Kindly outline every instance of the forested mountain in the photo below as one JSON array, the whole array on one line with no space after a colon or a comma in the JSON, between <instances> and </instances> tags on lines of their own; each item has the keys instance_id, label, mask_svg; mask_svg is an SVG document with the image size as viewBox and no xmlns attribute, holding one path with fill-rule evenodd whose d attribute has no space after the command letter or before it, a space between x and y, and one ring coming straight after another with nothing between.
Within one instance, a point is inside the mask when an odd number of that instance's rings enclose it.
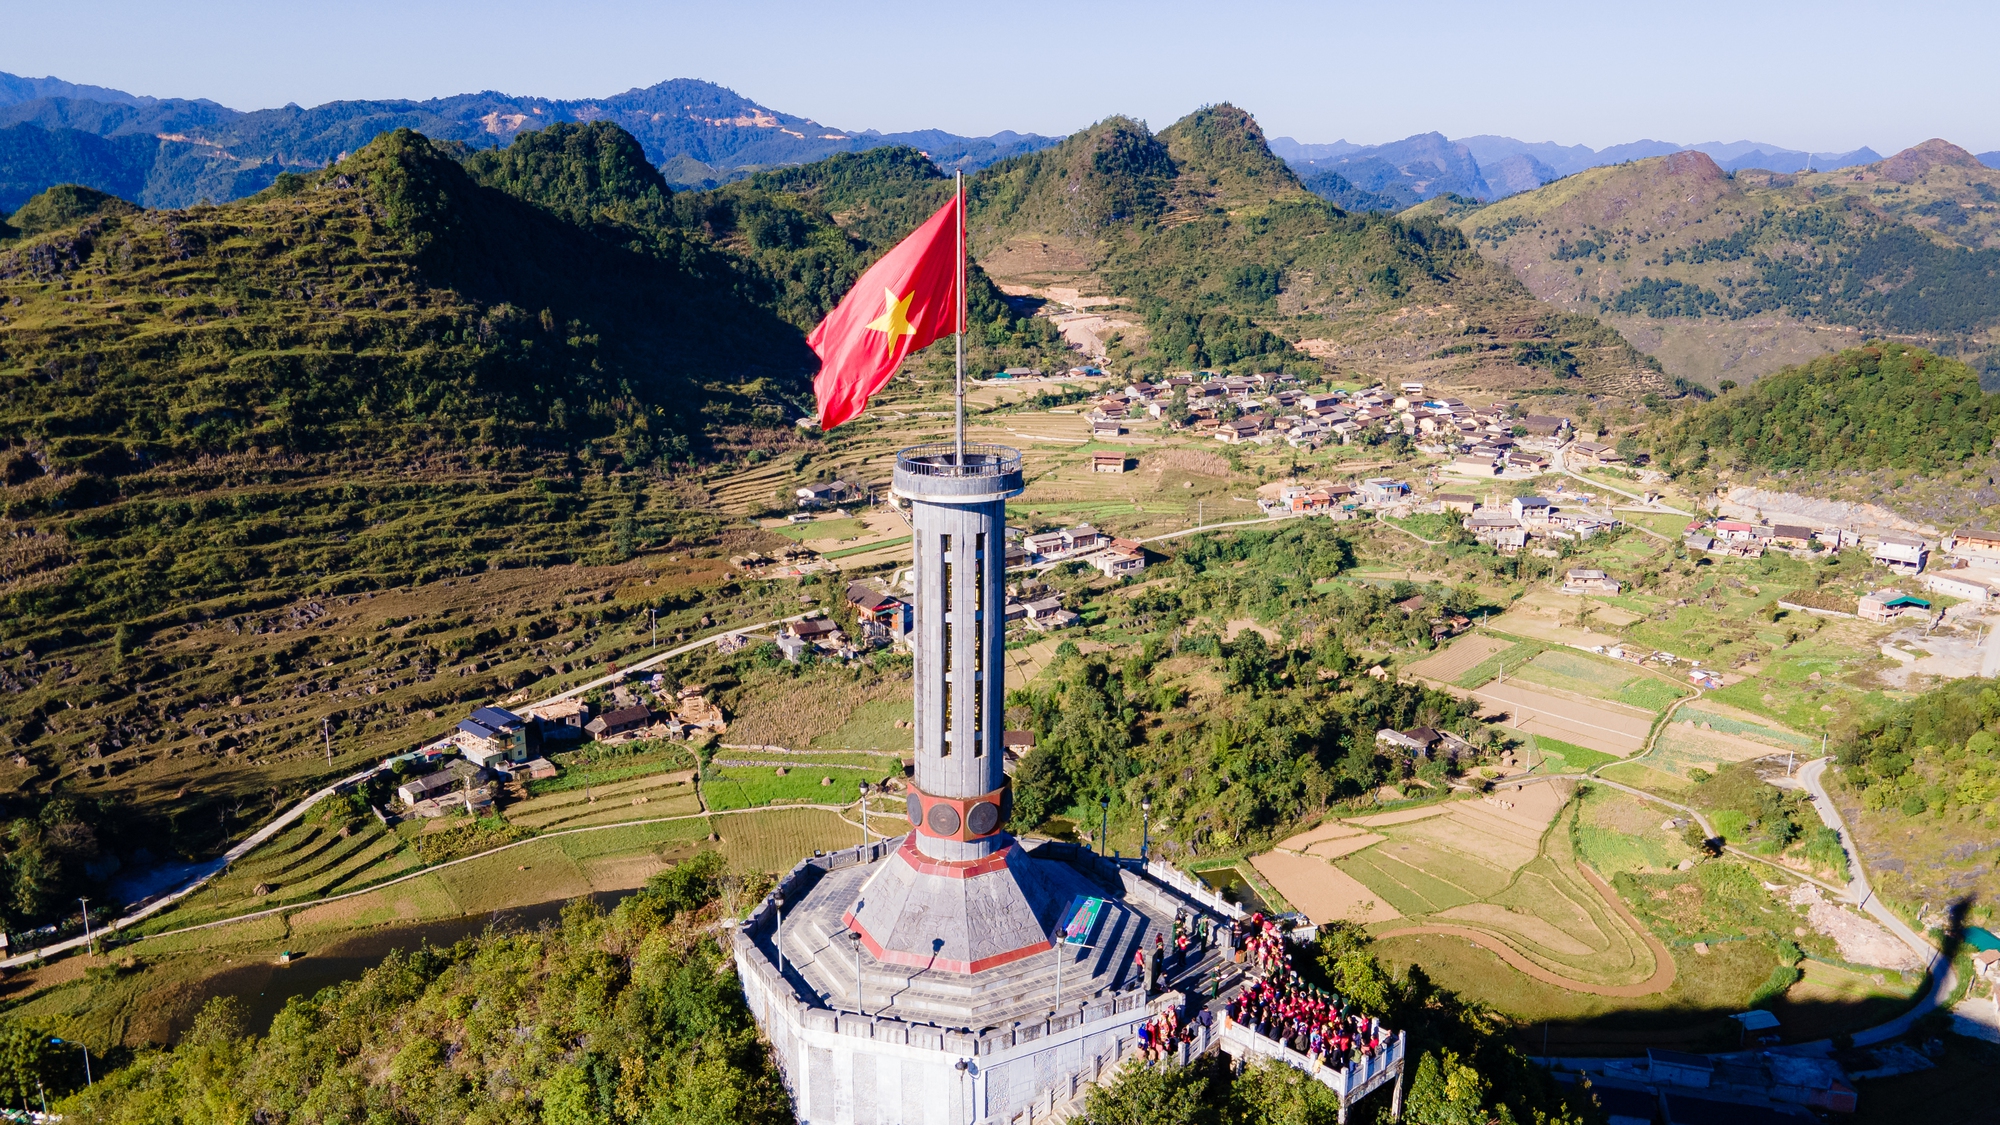
<instances>
[{"instance_id":1,"label":"forested mountain","mask_svg":"<svg viewBox=\"0 0 2000 1125\"><path fill-rule=\"evenodd\" d=\"M561 122L612 121L636 136L651 163L669 168L677 182L698 185L762 167L814 161L835 153L903 143L920 148L945 167L973 168L1050 143L1054 139L1006 132L981 139L933 130L896 134L836 129L764 107L712 83L680 78L600 99L556 100L486 92L425 100L346 101L243 112L202 100L143 98L117 91L0 74L0 210L7 210L56 182L78 182L152 207L181 207L203 199L224 202L263 190L282 171L314 172L387 130L404 128L478 148L504 144L518 134Z\"/></svg>"},{"instance_id":2,"label":"forested mountain","mask_svg":"<svg viewBox=\"0 0 2000 1125\"><path fill-rule=\"evenodd\" d=\"M1047 150L994 165L973 181L971 238L988 273L1017 293L1043 295L1072 288L1117 299L1107 318L1108 356L1147 368L1306 364L1310 358L1366 365L1371 377L1429 377L1537 393L1614 393L1630 400L1676 392L1672 384L1615 334L1587 317L1554 316L1505 273L1488 267L1458 230L1430 221L1346 212L1318 198L1269 150L1255 121L1236 106L1220 105L1199 111L1155 135L1134 120L1113 117Z\"/></svg>"},{"instance_id":3,"label":"forested mountain","mask_svg":"<svg viewBox=\"0 0 2000 1125\"><path fill-rule=\"evenodd\" d=\"M1507 266L1543 300L1601 316L1680 375L1709 382L1752 379L1778 367L1853 345L1866 335L1892 334L1965 359L1992 381L2000 375L2000 174L1947 142L1933 140L1876 163L1835 173L1795 175L1726 171L1705 154L1692 152L1588 171L1455 218L1483 254Z\"/></svg>"}]
</instances>

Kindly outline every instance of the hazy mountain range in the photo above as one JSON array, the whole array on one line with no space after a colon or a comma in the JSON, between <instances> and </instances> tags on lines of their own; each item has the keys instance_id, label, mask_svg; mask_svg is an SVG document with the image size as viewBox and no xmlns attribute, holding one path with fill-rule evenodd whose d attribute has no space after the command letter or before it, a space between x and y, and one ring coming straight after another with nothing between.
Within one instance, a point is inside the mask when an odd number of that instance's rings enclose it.
<instances>
[{"instance_id":1,"label":"hazy mountain range","mask_svg":"<svg viewBox=\"0 0 2000 1125\"><path fill-rule=\"evenodd\" d=\"M481 148L504 144L520 132L556 122L613 121L634 135L672 184L705 187L758 168L813 162L834 154L894 144L916 146L944 168L977 169L1005 157L1046 147L1059 139L1005 131L988 137L965 137L937 130L896 133L839 129L764 107L725 88L699 80L673 80L599 99L559 100L486 92L425 100L335 101L318 106L239 111L205 100L143 97L112 89L0 73L0 210L11 209L55 182L78 182L151 207L184 206L203 198L221 201L243 197L269 185L281 171L319 169L391 128L410 127L434 138Z\"/></svg>"},{"instance_id":2,"label":"hazy mountain range","mask_svg":"<svg viewBox=\"0 0 2000 1125\"><path fill-rule=\"evenodd\" d=\"M1710 142L1689 145L1648 139L1596 149L1488 135L1449 139L1434 131L1379 145L1358 145L1344 140L1326 144L1306 144L1289 137L1272 138L1271 148L1320 194L1341 204L1369 209L1407 206L1448 192L1484 202L1500 199L1586 169L1685 151L1702 151L1726 171L1757 169L1786 173L1810 169L1821 171L1873 163L1883 157L1868 146L1844 153L1813 153L1758 141ZM1991 166L2000 167L2000 151L1980 157Z\"/></svg>"},{"instance_id":3,"label":"hazy mountain range","mask_svg":"<svg viewBox=\"0 0 2000 1125\"><path fill-rule=\"evenodd\" d=\"M671 185L708 188L761 168L812 162L839 153L901 143L918 148L942 167L971 170L1054 144L1059 138L1007 131L977 138L932 129L897 133L837 128L766 107L714 83L680 78L598 99L560 100L486 92L423 100L359 100L241 112L209 100L142 96L111 88L0 73L0 211L10 210L54 183L77 182L154 208L242 198L269 185L281 171L318 169L387 130L403 126L478 149L503 144L520 132L560 121L612 120L634 135ZM1691 149L1706 153L1726 170L1757 168L1780 172L1841 167L1880 160L1876 152L1812 153L1754 141L1685 145L1647 139L1600 150L1486 135L1451 140L1433 131L1386 144L1307 144L1280 136L1270 146L1318 194L1352 210L1397 210L1448 192L1484 202L1506 197L1587 168ZM2000 168L2000 151L1980 158Z\"/></svg>"}]
</instances>

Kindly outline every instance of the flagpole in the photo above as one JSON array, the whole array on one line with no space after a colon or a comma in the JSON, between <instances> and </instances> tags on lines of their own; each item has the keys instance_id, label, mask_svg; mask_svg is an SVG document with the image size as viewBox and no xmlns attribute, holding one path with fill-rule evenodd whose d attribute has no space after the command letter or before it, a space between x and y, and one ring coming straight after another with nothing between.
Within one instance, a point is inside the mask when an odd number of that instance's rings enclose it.
<instances>
[{"instance_id":1,"label":"flagpole","mask_svg":"<svg viewBox=\"0 0 2000 1125\"><path fill-rule=\"evenodd\" d=\"M964 331L966 316L966 280L967 276L965 226L965 206L962 169L955 171L955 191L957 198L957 231L958 275L955 343L956 351L955 396L955 441L956 465L965 464L964 435Z\"/></svg>"}]
</instances>

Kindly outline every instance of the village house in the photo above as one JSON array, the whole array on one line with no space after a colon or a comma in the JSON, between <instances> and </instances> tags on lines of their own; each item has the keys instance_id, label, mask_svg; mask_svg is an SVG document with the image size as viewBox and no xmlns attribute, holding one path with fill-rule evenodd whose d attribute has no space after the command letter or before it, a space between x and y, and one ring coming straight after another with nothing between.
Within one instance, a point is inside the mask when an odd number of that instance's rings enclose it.
<instances>
[{"instance_id":1,"label":"village house","mask_svg":"<svg viewBox=\"0 0 2000 1125\"><path fill-rule=\"evenodd\" d=\"M415 808L423 803L464 793L468 789L480 789L486 777L486 770L473 761L461 759L447 762L436 772L406 780L397 787L397 797L406 807ZM490 794L481 793L472 802L490 804ZM435 816L437 811L434 807L429 813Z\"/></svg>"},{"instance_id":2,"label":"village house","mask_svg":"<svg viewBox=\"0 0 2000 1125\"><path fill-rule=\"evenodd\" d=\"M836 479L831 481L814 483L797 489L795 494L800 509L822 508L846 502L864 495L865 491L848 482Z\"/></svg>"},{"instance_id":3,"label":"village house","mask_svg":"<svg viewBox=\"0 0 2000 1125\"><path fill-rule=\"evenodd\" d=\"M1221 423L1217 428L1215 435L1216 439L1228 444L1236 444L1256 438L1262 430L1260 422L1253 418L1240 418L1233 421Z\"/></svg>"},{"instance_id":4,"label":"village house","mask_svg":"<svg viewBox=\"0 0 2000 1125\"><path fill-rule=\"evenodd\" d=\"M585 728L597 741L604 741L634 731L651 724L654 718L652 710L646 704L637 704L632 706L608 711L587 723Z\"/></svg>"},{"instance_id":5,"label":"village house","mask_svg":"<svg viewBox=\"0 0 2000 1125\"><path fill-rule=\"evenodd\" d=\"M482 761L497 759L519 762L532 757L531 735L540 733L531 730L525 720L509 711L492 707L481 707L473 710L469 718L460 722L457 729L462 738L460 743L468 760L476 757Z\"/></svg>"},{"instance_id":6,"label":"village house","mask_svg":"<svg viewBox=\"0 0 2000 1125\"><path fill-rule=\"evenodd\" d=\"M1459 453L1447 467L1448 471L1459 474L1477 477L1491 477L1499 474L1501 470L1498 460L1490 454L1481 454L1474 452Z\"/></svg>"},{"instance_id":7,"label":"village house","mask_svg":"<svg viewBox=\"0 0 2000 1125\"><path fill-rule=\"evenodd\" d=\"M1418 727L1407 731L1399 731L1388 728L1379 729L1375 738L1378 744L1405 751L1418 758L1426 757L1430 750L1439 740L1439 732L1427 727Z\"/></svg>"},{"instance_id":8,"label":"village house","mask_svg":"<svg viewBox=\"0 0 2000 1125\"><path fill-rule=\"evenodd\" d=\"M1361 482L1356 488L1356 492L1364 504L1372 506L1394 503L1408 495L1410 488L1407 483L1389 478L1370 478Z\"/></svg>"},{"instance_id":9,"label":"village house","mask_svg":"<svg viewBox=\"0 0 2000 1125\"><path fill-rule=\"evenodd\" d=\"M1572 460L1586 466L1611 467L1623 464L1624 458L1611 446L1594 442L1576 441L1568 445L1568 452Z\"/></svg>"},{"instance_id":10,"label":"village house","mask_svg":"<svg viewBox=\"0 0 2000 1125\"><path fill-rule=\"evenodd\" d=\"M1587 539L1602 531L1617 525L1619 521L1592 516L1581 512L1572 512L1552 508L1546 522L1551 529L1551 535L1561 538Z\"/></svg>"},{"instance_id":11,"label":"village house","mask_svg":"<svg viewBox=\"0 0 2000 1125\"><path fill-rule=\"evenodd\" d=\"M1565 594L1590 594L1615 595L1620 592L1621 584L1601 570L1589 568L1579 568L1567 571L1560 591Z\"/></svg>"},{"instance_id":12,"label":"village house","mask_svg":"<svg viewBox=\"0 0 2000 1125\"><path fill-rule=\"evenodd\" d=\"M832 620L822 616L785 623L784 631L801 640L811 644L819 644L838 641L840 634L839 626Z\"/></svg>"},{"instance_id":13,"label":"village house","mask_svg":"<svg viewBox=\"0 0 2000 1125\"><path fill-rule=\"evenodd\" d=\"M1112 539L1108 549L1092 557L1090 563L1110 578L1117 579L1142 572L1146 566L1144 550L1137 541L1128 539Z\"/></svg>"},{"instance_id":14,"label":"village house","mask_svg":"<svg viewBox=\"0 0 2000 1125\"><path fill-rule=\"evenodd\" d=\"M1525 546L1527 540L1526 527L1503 510L1494 510L1489 516L1488 509L1481 508L1465 521L1465 526L1478 541L1488 544L1502 551L1515 551Z\"/></svg>"},{"instance_id":15,"label":"village house","mask_svg":"<svg viewBox=\"0 0 2000 1125\"><path fill-rule=\"evenodd\" d=\"M1066 549L1063 534L1058 531L1042 533L1026 536L1023 541L1024 546L1034 557L1047 558L1061 553Z\"/></svg>"},{"instance_id":16,"label":"village house","mask_svg":"<svg viewBox=\"0 0 2000 1125\"><path fill-rule=\"evenodd\" d=\"M1050 597L1027 603L1029 626L1041 631L1046 631L1068 627L1080 619L1080 615L1062 607L1060 597Z\"/></svg>"},{"instance_id":17,"label":"village house","mask_svg":"<svg viewBox=\"0 0 2000 1125\"><path fill-rule=\"evenodd\" d=\"M910 632L913 607L907 602L894 596L878 591L863 583L855 582L849 584L846 590L846 600L859 620L883 626L896 637Z\"/></svg>"},{"instance_id":18,"label":"village house","mask_svg":"<svg viewBox=\"0 0 2000 1125\"><path fill-rule=\"evenodd\" d=\"M1896 535L1885 535L1880 537L1870 556L1876 564L1898 572L1913 575L1921 572L1925 567L1928 557L1928 545L1923 539Z\"/></svg>"},{"instance_id":19,"label":"village house","mask_svg":"<svg viewBox=\"0 0 2000 1125\"><path fill-rule=\"evenodd\" d=\"M1469 515L1479 506L1475 497L1466 494L1445 493L1436 495L1435 499L1443 512L1456 512Z\"/></svg>"},{"instance_id":20,"label":"village house","mask_svg":"<svg viewBox=\"0 0 2000 1125\"><path fill-rule=\"evenodd\" d=\"M1128 457L1125 453L1116 451L1098 451L1093 454L1093 473L1104 473L1121 474L1127 471Z\"/></svg>"},{"instance_id":21,"label":"village house","mask_svg":"<svg viewBox=\"0 0 2000 1125\"><path fill-rule=\"evenodd\" d=\"M1570 428L1570 420L1564 417L1529 414L1513 422L1514 426L1525 431L1527 436L1543 438L1556 437Z\"/></svg>"},{"instance_id":22,"label":"village house","mask_svg":"<svg viewBox=\"0 0 2000 1125\"><path fill-rule=\"evenodd\" d=\"M1027 618L1032 622L1044 620L1063 609L1061 598L1057 596L1050 596L1025 602L1024 607Z\"/></svg>"},{"instance_id":23,"label":"village house","mask_svg":"<svg viewBox=\"0 0 2000 1125\"><path fill-rule=\"evenodd\" d=\"M1516 448L1509 451L1505 458L1505 468L1517 471L1538 473L1549 468L1551 464L1550 458L1545 455Z\"/></svg>"},{"instance_id":24,"label":"village house","mask_svg":"<svg viewBox=\"0 0 2000 1125\"><path fill-rule=\"evenodd\" d=\"M1515 519L1527 524L1547 522L1554 506L1545 498L1537 496L1512 498L1509 507L1510 513Z\"/></svg>"},{"instance_id":25,"label":"village house","mask_svg":"<svg viewBox=\"0 0 2000 1125\"><path fill-rule=\"evenodd\" d=\"M1891 587L1870 592L1859 599L1857 605L1857 616L1861 619L1877 623L1889 623L1907 614L1916 615L1927 615L1931 604L1926 600L1909 595L1898 589Z\"/></svg>"},{"instance_id":26,"label":"village house","mask_svg":"<svg viewBox=\"0 0 2000 1125\"><path fill-rule=\"evenodd\" d=\"M527 717L537 723L544 742L582 739L585 734L584 727L592 717L590 704L581 698L572 697L538 706L529 712Z\"/></svg>"},{"instance_id":27,"label":"village house","mask_svg":"<svg viewBox=\"0 0 2000 1125\"><path fill-rule=\"evenodd\" d=\"M1809 549L1813 541L1813 532L1811 528L1797 525L1772 525L1771 530L1771 542L1775 546L1798 550Z\"/></svg>"},{"instance_id":28,"label":"village house","mask_svg":"<svg viewBox=\"0 0 2000 1125\"><path fill-rule=\"evenodd\" d=\"M1932 571L1924 575L1925 584L1933 592L1965 601L1983 604L2000 599L2000 586L1982 577L1973 577L1974 572L1963 570L1946 570L1942 571Z\"/></svg>"},{"instance_id":29,"label":"village house","mask_svg":"<svg viewBox=\"0 0 2000 1125\"><path fill-rule=\"evenodd\" d=\"M1126 431L1123 425L1117 420L1101 419L1092 422L1092 436L1093 440L1115 439L1124 435Z\"/></svg>"},{"instance_id":30,"label":"village house","mask_svg":"<svg viewBox=\"0 0 2000 1125\"><path fill-rule=\"evenodd\" d=\"M1944 545L1947 552L1956 558L1972 561L2000 561L2000 531L1974 528L1955 530Z\"/></svg>"},{"instance_id":31,"label":"village house","mask_svg":"<svg viewBox=\"0 0 2000 1125\"><path fill-rule=\"evenodd\" d=\"M1063 529L1059 532L1064 551L1076 551L1094 548L1099 545L1102 536L1092 525L1085 524Z\"/></svg>"}]
</instances>

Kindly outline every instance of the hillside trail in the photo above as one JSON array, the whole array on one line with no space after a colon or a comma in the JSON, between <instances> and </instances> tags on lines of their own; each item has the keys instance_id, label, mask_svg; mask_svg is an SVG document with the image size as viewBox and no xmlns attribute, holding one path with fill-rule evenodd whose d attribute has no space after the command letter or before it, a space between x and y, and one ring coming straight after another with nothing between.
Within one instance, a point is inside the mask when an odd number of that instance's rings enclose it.
<instances>
[{"instance_id":1,"label":"hillside trail","mask_svg":"<svg viewBox=\"0 0 2000 1125\"><path fill-rule=\"evenodd\" d=\"M175 888L143 901L135 908L83 935L0 959L0 969L12 968L95 945L96 936L123 930L163 911L200 889L238 860L298 821L307 811L342 788L364 782L408 755L397 755L357 774L344 777L306 796L214 860L197 869L197 875ZM803 614L776 620L729 628L635 662L623 669L524 707L528 710L577 696L716 642L728 635L763 630L804 619ZM293 907L287 906L240 917L260 917ZM400 879L368 889L375 890L404 880ZM541 839L564 833L552 833L530 839ZM434 867L412 874L421 874L439 869ZM318 901L335 901L345 895Z\"/></svg>"}]
</instances>

